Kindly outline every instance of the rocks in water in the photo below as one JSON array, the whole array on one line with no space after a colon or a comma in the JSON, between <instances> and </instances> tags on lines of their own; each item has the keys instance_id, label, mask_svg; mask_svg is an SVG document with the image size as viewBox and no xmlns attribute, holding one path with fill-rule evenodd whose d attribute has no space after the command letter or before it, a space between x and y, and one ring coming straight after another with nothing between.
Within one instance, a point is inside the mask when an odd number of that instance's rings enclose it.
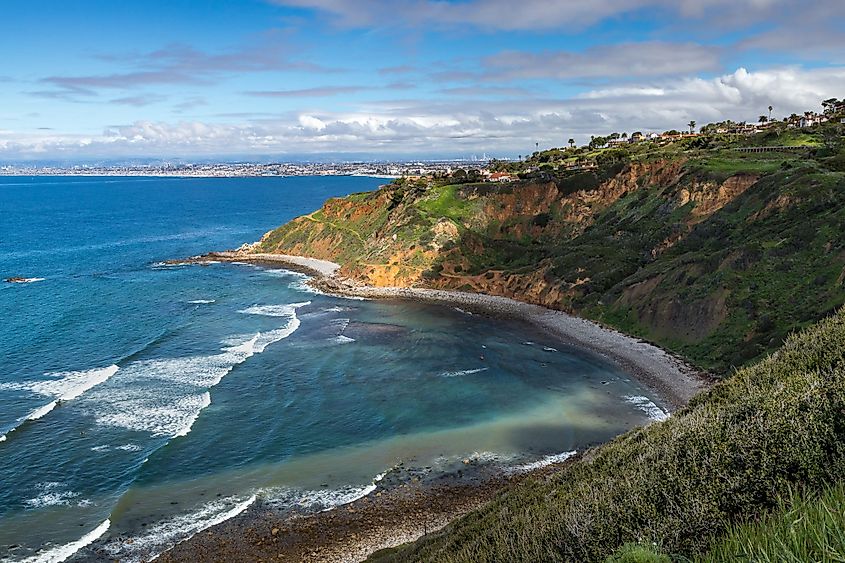
<instances>
[{"instance_id":1,"label":"rocks in water","mask_svg":"<svg viewBox=\"0 0 845 563\"><path fill-rule=\"evenodd\" d=\"M45 280L42 278L28 278L15 276L11 277L5 279L4 281L8 283L31 283Z\"/></svg>"}]
</instances>

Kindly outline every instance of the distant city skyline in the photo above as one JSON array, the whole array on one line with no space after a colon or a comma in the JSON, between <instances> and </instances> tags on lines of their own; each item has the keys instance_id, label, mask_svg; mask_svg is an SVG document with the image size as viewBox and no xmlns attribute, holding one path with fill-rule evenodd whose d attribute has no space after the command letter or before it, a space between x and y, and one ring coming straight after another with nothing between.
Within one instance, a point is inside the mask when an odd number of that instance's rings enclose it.
<instances>
[{"instance_id":1,"label":"distant city skyline","mask_svg":"<svg viewBox=\"0 0 845 563\"><path fill-rule=\"evenodd\" d=\"M148 159L229 159L272 158L282 161L327 157L416 158L491 156L510 157L612 131L659 131L726 119L754 120L772 105L774 117L816 108L821 99L845 94L845 4L840 0L579 0L465 0L458 2L422 0L267 0L221 1L5 0L0 29L0 162Z\"/></svg>"}]
</instances>

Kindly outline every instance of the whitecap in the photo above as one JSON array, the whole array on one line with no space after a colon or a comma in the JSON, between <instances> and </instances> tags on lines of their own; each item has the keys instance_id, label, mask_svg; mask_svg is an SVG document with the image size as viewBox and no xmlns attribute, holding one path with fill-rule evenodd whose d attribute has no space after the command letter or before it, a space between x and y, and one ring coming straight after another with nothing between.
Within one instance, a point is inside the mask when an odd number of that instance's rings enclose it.
<instances>
[{"instance_id":1,"label":"whitecap","mask_svg":"<svg viewBox=\"0 0 845 563\"><path fill-rule=\"evenodd\" d=\"M130 394L123 394L115 397L116 404L108 405L97 415L96 420L100 425L124 428L130 430L147 432L153 436L174 437L187 435L202 410L210 405L210 393L206 392L199 394L180 397L175 399L169 396L153 395L145 399L137 395L150 392L149 388Z\"/></svg>"},{"instance_id":2,"label":"whitecap","mask_svg":"<svg viewBox=\"0 0 845 563\"><path fill-rule=\"evenodd\" d=\"M49 413L61 403L73 400L112 377L120 369L115 364L106 368L73 372L64 372L48 374L56 379L41 381L18 383L7 383L0 385L2 389L26 390L40 395L57 397L56 399L34 410L17 420L17 424L1 437L0 442L5 441L8 434L18 429L24 422L37 420Z\"/></svg>"},{"instance_id":3,"label":"whitecap","mask_svg":"<svg viewBox=\"0 0 845 563\"><path fill-rule=\"evenodd\" d=\"M91 504L91 501L84 499L76 500L80 495L79 493L67 490L62 490L67 486L63 483L57 482L45 482L36 486L39 492L36 497L23 501L29 508L41 508L51 506L68 506L72 504L80 506L86 506Z\"/></svg>"},{"instance_id":4,"label":"whitecap","mask_svg":"<svg viewBox=\"0 0 845 563\"><path fill-rule=\"evenodd\" d=\"M486 371L490 368L481 368L471 369L456 371L446 372L439 374L439 377L456 377L474 374Z\"/></svg>"},{"instance_id":5,"label":"whitecap","mask_svg":"<svg viewBox=\"0 0 845 563\"><path fill-rule=\"evenodd\" d=\"M577 450L570 451L546 456L541 459L534 462L523 464L508 468L508 473L520 473L529 472L547 466L565 461L577 454Z\"/></svg>"},{"instance_id":6,"label":"whitecap","mask_svg":"<svg viewBox=\"0 0 845 563\"><path fill-rule=\"evenodd\" d=\"M455 310L460 313L471 316L473 315L473 313L469 311L463 309L459 307L454 307L454 311Z\"/></svg>"},{"instance_id":7,"label":"whitecap","mask_svg":"<svg viewBox=\"0 0 845 563\"><path fill-rule=\"evenodd\" d=\"M98 424L146 432L154 436L174 437L188 435L201 411L211 404L210 389L217 385L233 368L252 356L263 352L269 345L288 337L300 327L300 321L295 311L309 303L295 303L287 305L255 306L241 311L246 314L255 314L274 317L284 316L288 319L284 326L247 337L226 340L220 354L136 361L123 368L120 387L103 394L90 404Z\"/></svg>"},{"instance_id":8,"label":"whitecap","mask_svg":"<svg viewBox=\"0 0 845 563\"><path fill-rule=\"evenodd\" d=\"M351 310L353 310L348 307L333 306L333 307L324 308L323 311L326 312L346 312Z\"/></svg>"},{"instance_id":9,"label":"whitecap","mask_svg":"<svg viewBox=\"0 0 845 563\"><path fill-rule=\"evenodd\" d=\"M34 283L38 282L45 281L45 278L41 277L33 277L29 278L10 278L5 281L10 283L25 284Z\"/></svg>"},{"instance_id":10,"label":"whitecap","mask_svg":"<svg viewBox=\"0 0 845 563\"><path fill-rule=\"evenodd\" d=\"M212 299L196 299L198 300L192 300L187 302L190 304L194 304L198 305L205 304L212 304L216 302L216 300Z\"/></svg>"},{"instance_id":11,"label":"whitecap","mask_svg":"<svg viewBox=\"0 0 845 563\"><path fill-rule=\"evenodd\" d=\"M277 305L255 305L239 311L240 313L245 314L278 317L288 317L295 314L296 309L312 304L309 300L306 302Z\"/></svg>"},{"instance_id":12,"label":"whitecap","mask_svg":"<svg viewBox=\"0 0 845 563\"><path fill-rule=\"evenodd\" d=\"M651 420L658 421L662 421L667 420L670 416L670 414L663 410L647 397L643 396L625 396L626 401L645 413Z\"/></svg>"},{"instance_id":13,"label":"whitecap","mask_svg":"<svg viewBox=\"0 0 845 563\"><path fill-rule=\"evenodd\" d=\"M107 519L96 528L75 542L53 548L45 552L23 560L21 563L60 563L71 557L80 550L92 543L106 533L110 526L110 520Z\"/></svg>"},{"instance_id":14,"label":"whitecap","mask_svg":"<svg viewBox=\"0 0 845 563\"><path fill-rule=\"evenodd\" d=\"M190 417L180 430L175 433L174 437L186 436L191 430L194 423L198 418L200 413L211 404L210 392L207 392L202 395L202 399L197 407L194 415Z\"/></svg>"},{"instance_id":15,"label":"whitecap","mask_svg":"<svg viewBox=\"0 0 845 563\"><path fill-rule=\"evenodd\" d=\"M544 346L543 349L544 351L551 352L558 352L558 349L552 347Z\"/></svg>"},{"instance_id":16,"label":"whitecap","mask_svg":"<svg viewBox=\"0 0 845 563\"><path fill-rule=\"evenodd\" d=\"M339 335L332 339L332 341L338 344L346 344L351 343L357 341L353 338L347 337L343 335Z\"/></svg>"}]
</instances>

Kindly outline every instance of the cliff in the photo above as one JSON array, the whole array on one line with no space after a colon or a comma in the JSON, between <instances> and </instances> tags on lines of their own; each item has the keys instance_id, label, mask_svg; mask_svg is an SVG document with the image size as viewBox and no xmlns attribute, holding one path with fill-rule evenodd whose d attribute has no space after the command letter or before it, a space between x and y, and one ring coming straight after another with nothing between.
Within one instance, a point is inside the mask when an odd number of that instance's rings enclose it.
<instances>
[{"instance_id":1,"label":"cliff","mask_svg":"<svg viewBox=\"0 0 845 563\"><path fill-rule=\"evenodd\" d=\"M321 209L270 232L254 248L255 252L305 255L342 263L340 275L375 286L417 286L475 291L510 297L582 315L656 342L716 372L725 372L778 347L787 334L833 312L845 299L845 175L808 158L772 163L768 155L764 166L753 160L726 163L679 156L643 162L615 163L595 170L505 184L394 183L375 191L327 201Z\"/></svg>"}]
</instances>

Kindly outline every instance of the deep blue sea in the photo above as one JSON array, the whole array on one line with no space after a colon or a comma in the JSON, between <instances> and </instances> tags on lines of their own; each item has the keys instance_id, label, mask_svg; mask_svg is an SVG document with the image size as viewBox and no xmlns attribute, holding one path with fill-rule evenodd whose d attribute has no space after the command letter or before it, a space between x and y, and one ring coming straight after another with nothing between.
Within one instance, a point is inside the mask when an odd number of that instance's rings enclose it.
<instances>
[{"instance_id":1,"label":"deep blue sea","mask_svg":"<svg viewBox=\"0 0 845 563\"><path fill-rule=\"evenodd\" d=\"M242 264L164 266L163 261L238 246L295 217L319 207L326 198L377 188L383 179L342 177L219 179L0 177L0 278L23 277L29 283L0 283L0 560L56 561L92 556L91 542L114 559L142 561L257 502L276 507L331 508L369 493L380 476L401 462L446 471L467 457L513 469L537 463L611 437L662 413L647 391L606 359L565 346L527 324L473 315L454 308L403 301L366 301L332 297L310 291L302 274Z\"/></svg>"}]
</instances>

